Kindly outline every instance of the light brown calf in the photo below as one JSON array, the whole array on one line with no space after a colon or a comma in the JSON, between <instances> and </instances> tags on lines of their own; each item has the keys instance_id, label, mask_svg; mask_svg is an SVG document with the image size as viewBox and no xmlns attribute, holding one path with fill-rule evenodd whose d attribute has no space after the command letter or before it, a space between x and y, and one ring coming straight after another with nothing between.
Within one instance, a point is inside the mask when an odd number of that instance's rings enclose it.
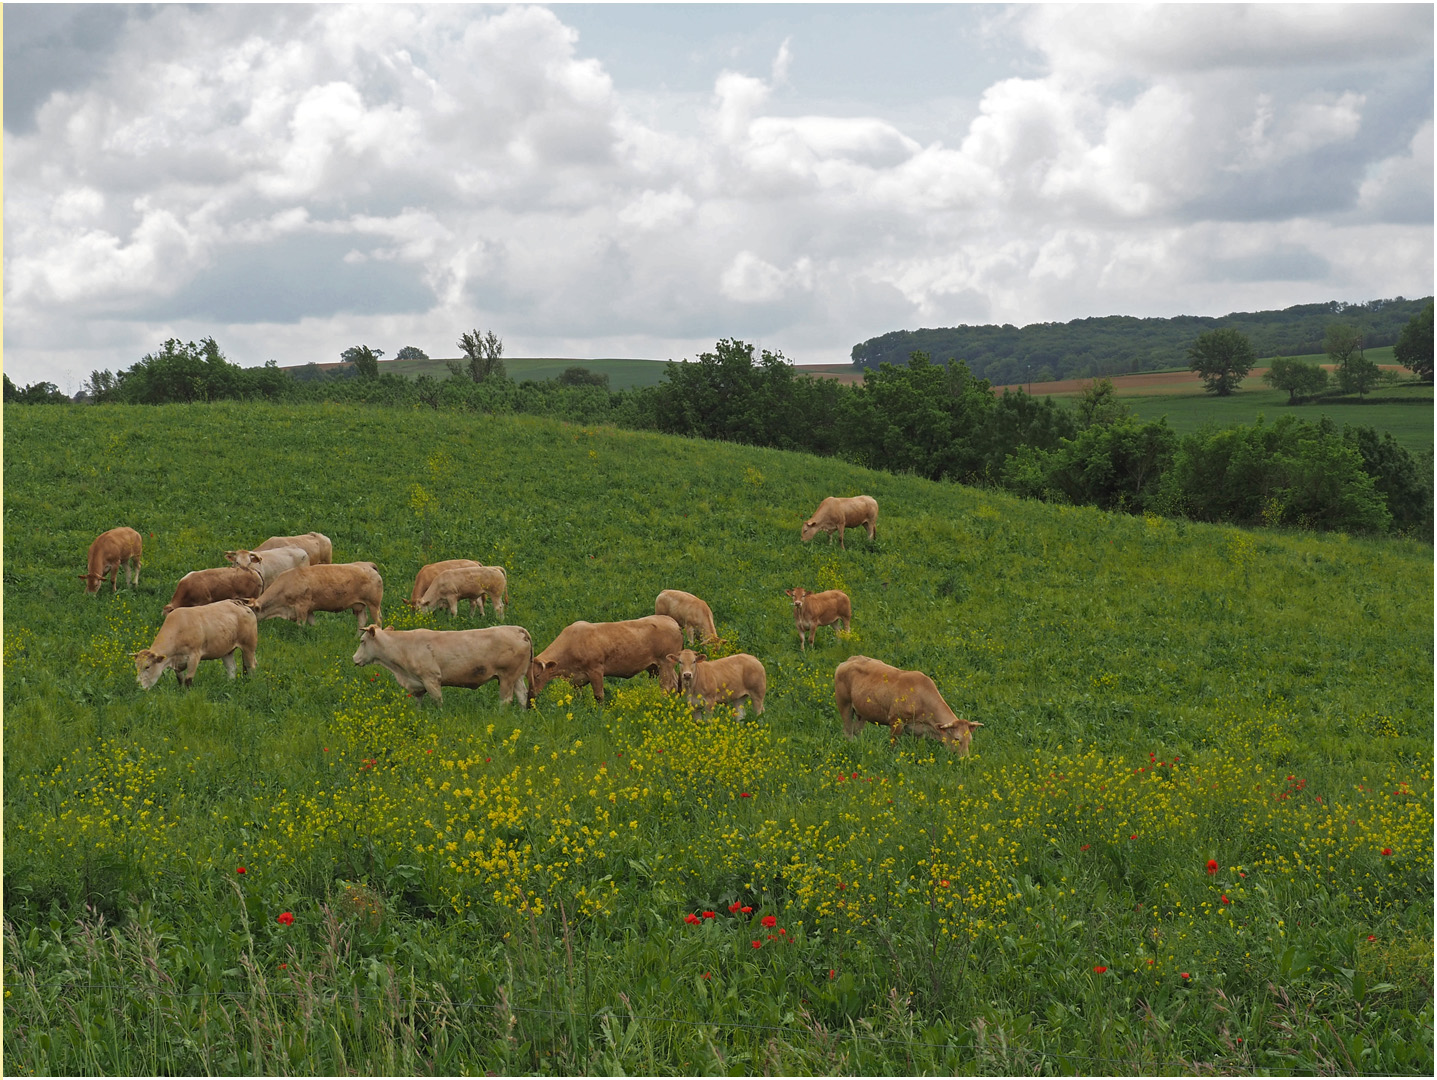
<instances>
[{"instance_id":1,"label":"light brown calf","mask_svg":"<svg viewBox=\"0 0 1437 1080\"><path fill-rule=\"evenodd\" d=\"M853 497L828 497L823 500L810 519L801 526L801 539L806 542L810 540L820 531L828 533L830 545L834 531L838 533L841 548L846 548L844 541L844 529L865 526L870 540L875 539L878 508L876 500L869 496L862 495Z\"/></svg>"},{"instance_id":2,"label":"light brown calf","mask_svg":"<svg viewBox=\"0 0 1437 1080\"><path fill-rule=\"evenodd\" d=\"M666 589L659 593L655 602L655 615L668 615L676 620L684 631L685 641L693 641L696 637L707 645L719 642L712 612L708 604L697 596L680 590Z\"/></svg>"},{"instance_id":3,"label":"light brown calf","mask_svg":"<svg viewBox=\"0 0 1437 1080\"><path fill-rule=\"evenodd\" d=\"M460 631L413 630L396 631L369 625L362 629L359 647L352 658L357 667L376 662L392 672L399 684L416 696L430 695L438 705L442 705L441 686L479 687L496 678L499 682L500 704L509 704L517 694L520 707L526 706L528 698L525 683L533 656L532 640L527 630L513 625Z\"/></svg>"},{"instance_id":4,"label":"light brown calf","mask_svg":"<svg viewBox=\"0 0 1437 1080\"><path fill-rule=\"evenodd\" d=\"M735 719L742 719L744 712L743 702L746 698L753 705L755 715L763 714L766 689L766 672L762 663L751 654L741 653L713 660L690 649L667 656L669 662L677 665L679 685L693 709L694 718L711 715L717 704L736 704Z\"/></svg>"},{"instance_id":5,"label":"light brown calf","mask_svg":"<svg viewBox=\"0 0 1437 1080\"><path fill-rule=\"evenodd\" d=\"M666 657L684 649L683 634L672 617L655 615L633 620L604 623L575 622L566 627L544 651L533 659L530 681L530 705L548 683L558 676L565 676L577 687L590 685L598 702L604 701L604 676L628 678L645 671L658 675L661 687L671 693L677 686L673 665Z\"/></svg>"},{"instance_id":6,"label":"light brown calf","mask_svg":"<svg viewBox=\"0 0 1437 1080\"><path fill-rule=\"evenodd\" d=\"M174 669L180 686L191 685L201 660L222 659L230 679L236 676L234 652L238 649L241 653L245 671L251 672L256 665L257 621L249 600L229 599L201 606L178 608L168 615L150 647L134 654L138 684L145 690L152 688L166 670Z\"/></svg>"},{"instance_id":7,"label":"light brown calf","mask_svg":"<svg viewBox=\"0 0 1437 1080\"><path fill-rule=\"evenodd\" d=\"M446 570L464 567L480 567L482 563L469 559L449 559L422 566L417 575L408 602L410 607L416 607L435 578Z\"/></svg>"},{"instance_id":8,"label":"light brown calf","mask_svg":"<svg viewBox=\"0 0 1437 1080\"><path fill-rule=\"evenodd\" d=\"M308 550L297 546L288 546L254 551L241 549L224 553L224 558L234 566L251 570L259 574L266 589L282 573L295 567L311 565Z\"/></svg>"},{"instance_id":9,"label":"light brown calf","mask_svg":"<svg viewBox=\"0 0 1437 1080\"><path fill-rule=\"evenodd\" d=\"M162 616L168 616L174 609L200 606L228 599L257 598L263 590L263 580L257 570L232 566L192 571L181 578L171 600L162 610Z\"/></svg>"},{"instance_id":10,"label":"light brown calf","mask_svg":"<svg viewBox=\"0 0 1437 1080\"><path fill-rule=\"evenodd\" d=\"M891 742L902 732L940 740L961 757L969 753L972 731L984 724L957 717L942 697L932 679L922 672L899 669L865 656L853 656L839 664L835 671L835 698L846 736L854 739L867 722L889 726Z\"/></svg>"},{"instance_id":11,"label":"light brown calf","mask_svg":"<svg viewBox=\"0 0 1437 1080\"><path fill-rule=\"evenodd\" d=\"M124 566L128 585L137 586L140 574L142 549L141 535L131 527L120 526L100 534L89 547L87 561L87 573L79 576L86 582L86 594L93 594L98 592L106 575L111 575L112 593L117 591L119 569Z\"/></svg>"},{"instance_id":12,"label":"light brown calf","mask_svg":"<svg viewBox=\"0 0 1437 1080\"><path fill-rule=\"evenodd\" d=\"M366 623L363 614L367 609L368 621L380 623L383 583L375 565L369 561L351 563L302 566L281 573L263 593L257 603L256 611L259 619L282 618L313 625L315 612L352 610L357 618L357 630Z\"/></svg>"},{"instance_id":13,"label":"light brown calf","mask_svg":"<svg viewBox=\"0 0 1437 1080\"><path fill-rule=\"evenodd\" d=\"M491 601L498 616L502 618L507 594L507 579L502 567L468 566L445 570L433 579L417 606L419 610L428 612L447 605L451 616L457 616L459 601L469 600L469 615L473 615L476 605L481 615L485 612L484 601L486 597Z\"/></svg>"},{"instance_id":14,"label":"light brown calf","mask_svg":"<svg viewBox=\"0 0 1437 1080\"><path fill-rule=\"evenodd\" d=\"M811 593L801 587L784 590L792 599L795 619L800 638L801 650L804 650L805 634L811 643L816 643L816 629L821 626L834 625L836 634L840 621L845 632L851 626L851 603L849 597L841 590L830 590L818 593Z\"/></svg>"}]
</instances>

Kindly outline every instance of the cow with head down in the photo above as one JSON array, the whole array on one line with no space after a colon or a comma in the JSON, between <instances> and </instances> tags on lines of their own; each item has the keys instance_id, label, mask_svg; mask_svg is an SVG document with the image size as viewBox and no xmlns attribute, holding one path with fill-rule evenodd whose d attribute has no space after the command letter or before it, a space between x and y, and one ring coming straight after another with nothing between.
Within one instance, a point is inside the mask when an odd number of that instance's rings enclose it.
<instances>
[{"instance_id":1,"label":"cow with head down","mask_svg":"<svg viewBox=\"0 0 1437 1080\"><path fill-rule=\"evenodd\" d=\"M250 673L256 665L257 623L252 600L229 599L200 606L177 608L167 615L151 646L134 654L138 684L145 690L152 688L166 670L174 670L182 688L191 685L201 660L221 659L230 678L236 677L235 650L240 651L245 671Z\"/></svg>"},{"instance_id":2,"label":"cow with head down","mask_svg":"<svg viewBox=\"0 0 1437 1080\"><path fill-rule=\"evenodd\" d=\"M89 547L87 558L87 573L79 576L86 584L86 594L93 594L98 592L106 575L111 576L113 593L117 591L119 570L124 567L128 585L138 586L141 565L142 541L140 533L130 527L120 526L100 534Z\"/></svg>"},{"instance_id":3,"label":"cow with head down","mask_svg":"<svg viewBox=\"0 0 1437 1080\"><path fill-rule=\"evenodd\" d=\"M533 642L527 630L516 625L457 631L421 629L399 631L370 624L361 630L360 643L352 659L357 667L376 662L391 672L402 687L415 696L429 696L442 707L441 686L477 688L494 679L499 682L500 703L507 705L517 696L521 708L528 704L525 681L533 658Z\"/></svg>"},{"instance_id":4,"label":"cow with head down","mask_svg":"<svg viewBox=\"0 0 1437 1080\"><path fill-rule=\"evenodd\" d=\"M264 583L259 571L246 567L231 566L193 571L181 578L170 601L162 610L162 615L167 616L177 608L194 607L230 599L255 599L263 592Z\"/></svg>"},{"instance_id":5,"label":"cow with head down","mask_svg":"<svg viewBox=\"0 0 1437 1080\"><path fill-rule=\"evenodd\" d=\"M257 615L260 620L279 618L313 625L315 611L337 612L351 609L357 617L357 632L365 623L365 612L370 622L382 622L381 610L383 583L375 565L369 561L352 563L300 566L280 574L265 590L257 602Z\"/></svg>"},{"instance_id":6,"label":"cow with head down","mask_svg":"<svg viewBox=\"0 0 1437 1080\"><path fill-rule=\"evenodd\" d=\"M743 718L745 699L753 706L755 715L763 714L766 691L766 671L761 661L748 653L739 653L713 660L689 648L667 657L668 661L677 666L679 686L693 710L694 719L710 716L717 704L735 704L735 719Z\"/></svg>"},{"instance_id":7,"label":"cow with head down","mask_svg":"<svg viewBox=\"0 0 1437 1080\"><path fill-rule=\"evenodd\" d=\"M605 623L574 622L565 628L545 650L535 657L531 665L530 704L550 681L561 676L568 678L576 687L590 686L597 702L604 702L604 676L628 678L647 671L658 676L662 689L672 692L677 686L673 663L667 657L684 649L683 635L677 623L672 617L656 615L638 619Z\"/></svg>"},{"instance_id":8,"label":"cow with head down","mask_svg":"<svg viewBox=\"0 0 1437 1080\"><path fill-rule=\"evenodd\" d=\"M686 642L693 641L696 637L704 643L711 645L719 642L712 611L705 601L693 594L675 589L665 589L657 595L655 603L655 615L668 615L677 621L683 630Z\"/></svg>"},{"instance_id":9,"label":"cow with head down","mask_svg":"<svg viewBox=\"0 0 1437 1080\"><path fill-rule=\"evenodd\" d=\"M835 671L835 698L846 736L854 739L868 722L890 728L890 741L896 741L899 732L941 740L960 756L968 755L973 730L984 725L955 715L942 697L932 679L922 672L899 669L865 656L853 656L839 664Z\"/></svg>"},{"instance_id":10,"label":"cow with head down","mask_svg":"<svg viewBox=\"0 0 1437 1080\"><path fill-rule=\"evenodd\" d=\"M507 594L507 578L503 568L483 566L463 566L445 570L432 580L417 605L418 611L431 612L446 605L451 616L457 616L459 603L465 600L469 601L469 613L472 618L476 605L481 616L485 611L484 599L489 598L498 617L502 618Z\"/></svg>"},{"instance_id":11,"label":"cow with head down","mask_svg":"<svg viewBox=\"0 0 1437 1080\"><path fill-rule=\"evenodd\" d=\"M846 548L844 541L845 528L865 527L870 541L876 537L877 501L870 496L862 495L852 497L828 497L823 499L816 511L801 527L801 540L807 542L820 532L828 532L830 545L835 531L838 535L841 548Z\"/></svg>"},{"instance_id":12,"label":"cow with head down","mask_svg":"<svg viewBox=\"0 0 1437 1080\"><path fill-rule=\"evenodd\" d=\"M417 608L429 587L438 576L448 570L469 567L479 567L484 565L477 560L458 558L427 564L418 571L408 603L410 607Z\"/></svg>"}]
</instances>

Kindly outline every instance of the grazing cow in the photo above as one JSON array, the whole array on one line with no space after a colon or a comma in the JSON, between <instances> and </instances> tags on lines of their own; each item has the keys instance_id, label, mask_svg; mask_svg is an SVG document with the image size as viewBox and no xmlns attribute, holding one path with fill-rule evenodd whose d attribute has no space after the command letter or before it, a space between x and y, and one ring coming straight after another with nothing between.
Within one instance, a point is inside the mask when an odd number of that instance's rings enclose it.
<instances>
[{"instance_id":1,"label":"grazing cow","mask_svg":"<svg viewBox=\"0 0 1437 1080\"><path fill-rule=\"evenodd\" d=\"M235 649L240 650L245 671L250 673L256 665L257 621L251 600L228 599L200 606L178 608L167 615L151 646L134 654L138 684L145 690L152 688L166 669L174 669L180 686L191 685L201 660L221 659L230 678L236 676Z\"/></svg>"},{"instance_id":2,"label":"grazing cow","mask_svg":"<svg viewBox=\"0 0 1437 1080\"><path fill-rule=\"evenodd\" d=\"M693 641L696 637L706 644L715 644L719 642L711 609L707 603L695 595L675 589L666 589L659 593L655 602L655 615L668 615L677 621L683 630L686 642Z\"/></svg>"},{"instance_id":3,"label":"grazing cow","mask_svg":"<svg viewBox=\"0 0 1437 1080\"><path fill-rule=\"evenodd\" d=\"M383 587L382 578L372 562L353 563L301 566L280 574L258 599L256 611L259 619L284 618L300 623L314 624L314 612L352 610L356 615L358 631L364 624L363 612L367 609L369 622L382 623L381 607Z\"/></svg>"},{"instance_id":4,"label":"grazing cow","mask_svg":"<svg viewBox=\"0 0 1437 1080\"><path fill-rule=\"evenodd\" d=\"M892 742L901 731L943 741L961 757L969 753L972 731L984 724L957 717L942 697L932 679L922 672L898 669L866 656L853 656L839 664L835 671L835 697L846 736L854 739L867 721L890 727Z\"/></svg>"},{"instance_id":5,"label":"grazing cow","mask_svg":"<svg viewBox=\"0 0 1437 1080\"><path fill-rule=\"evenodd\" d=\"M460 600L469 600L469 613L472 618L476 604L480 613L485 613L484 600L486 596L491 600L497 616L502 617L507 593L507 579L502 567L468 566L445 570L433 579L417 606L419 610L429 612L446 605L451 615L456 617Z\"/></svg>"},{"instance_id":6,"label":"grazing cow","mask_svg":"<svg viewBox=\"0 0 1437 1080\"><path fill-rule=\"evenodd\" d=\"M838 534L841 548L846 548L844 541L844 529L866 525L869 540L876 538L877 501L870 496L862 495L849 498L841 497L828 497L822 500L817 510L801 527L801 539L806 542L810 540L820 531L828 533L830 545L835 530Z\"/></svg>"},{"instance_id":7,"label":"grazing cow","mask_svg":"<svg viewBox=\"0 0 1437 1080\"><path fill-rule=\"evenodd\" d=\"M396 631L371 624L362 629L359 647L352 659L357 667L376 662L389 670L404 688L415 696L429 695L442 707L441 686L477 688L494 679L499 680L500 704L509 704L517 693L520 708L527 705L526 679L533 657L533 643L527 630L516 625L457 631L418 630Z\"/></svg>"},{"instance_id":8,"label":"grazing cow","mask_svg":"<svg viewBox=\"0 0 1437 1080\"><path fill-rule=\"evenodd\" d=\"M469 559L451 559L425 565L418 571L408 603L410 607L417 607L429 586L437 576L447 570L465 567L480 567L482 563Z\"/></svg>"},{"instance_id":9,"label":"grazing cow","mask_svg":"<svg viewBox=\"0 0 1437 1080\"><path fill-rule=\"evenodd\" d=\"M181 578L171 600L162 610L162 615L167 617L174 609L205 605L229 599L256 599L263 591L264 583L259 571L248 567L231 566L193 571Z\"/></svg>"},{"instance_id":10,"label":"grazing cow","mask_svg":"<svg viewBox=\"0 0 1437 1080\"><path fill-rule=\"evenodd\" d=\"M112 582L112 593L117 591L119 569L124 566L128 585L138 586L141 566L142 540L139 532L129 527L120 526L100 534L89 547L87 561L87 573L79 576L86 582L86 594L98 593L105 576L110 575Z\"/></svg>"},{"instance_id":11,"label":"grazing cow","mask_svg":"<svg viewBox=\"0 0 1437 1080\"><path fill-rule=\"evenodd\" d=\"M784 590L792 599L795 619L800 637L801 650L803 650L806 633L810 642L816 644L816 628L833 624L837 634L840 621L845 632L851 627L851 603L849 597L841 590L830 590L818 593L812 593L801 587Z\"/></svg>"},{"instance_id":12,"label":"grazing cow","mask_svg":"<svg viewBox=\"0 0 1437 1080\"><path fill-rule=\"evenodd\" d=\"M763 714L766 689L766 672L762 663L751 654L741 653L713 660L690 649L685 649L677 654L670 654L666 659L677 666L679 684L693 710L695 720L701 713L707 718L717 704L736 704L735 717L741 719L744 713L743 701L746 697L754 708L755 715Z\"/></svg>"},{"instance_id":13,"label":"grazing cow","mask_svg":"<svg viewBox=\"0 0 1437 1080\"><path fill-rule=\"evenodd\" d=\"M301 547L308 553L310 565L332 564L332 545L329 537L317 532L311 532L298 536L273 536L252 550L259 551L267 551L275 548L290 547Z\"/></svg>"},{"instance_id":14,"label":"grazing cow","mask_svg":"<svg viewBox=\"0 0 1437 1080\"><path fill-rule=\"evenodd\" d=\"M252 551L243 549L225 552L223 557L234 566L253 570L261 576L263 588L267 588L281 573L299 566L312 565L307 549L296 546L289 546Z\"/></svg>"},{"instance_id":15,"label":"grazing cow","mask_svg":"<svg viewBox=\"0 0 1437 1080\"><path fill-rule=\"evenodd\" d=\"M669 654L680 652L684 647L683 634L672 617L655 615L633 620L604 623L575 622L566 627L544 651L535 657L531 666L530 704L555 677L565 676L577 687L589 684L597 702L604 701L604 676L628 678L645 671L658 675L662 689L672 692L677 686L673 665L667 658Z\"/></svg>"}]
</instances>

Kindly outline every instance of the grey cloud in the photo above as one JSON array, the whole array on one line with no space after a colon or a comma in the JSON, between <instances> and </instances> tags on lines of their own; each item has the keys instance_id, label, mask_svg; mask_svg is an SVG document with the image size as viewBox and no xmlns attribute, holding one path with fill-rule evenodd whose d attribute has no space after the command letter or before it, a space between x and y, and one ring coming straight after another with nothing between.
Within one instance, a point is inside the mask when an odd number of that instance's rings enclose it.
<instances>
[{"instance_id":1,"label":"grey cloud","mask_svg":"<svg viewBox=\"0 0 1437 1080\"><path fill-rule=\"evenodd\" d=\"M1295 245L1282 245L1269 251L1257 254L1213 259L1209 265L1209 276L1212 280L1242 283L1276 281L1320 282L1330 274L1332 266L1329 260L1318 253Z\"/></svg>"}]
</instances>

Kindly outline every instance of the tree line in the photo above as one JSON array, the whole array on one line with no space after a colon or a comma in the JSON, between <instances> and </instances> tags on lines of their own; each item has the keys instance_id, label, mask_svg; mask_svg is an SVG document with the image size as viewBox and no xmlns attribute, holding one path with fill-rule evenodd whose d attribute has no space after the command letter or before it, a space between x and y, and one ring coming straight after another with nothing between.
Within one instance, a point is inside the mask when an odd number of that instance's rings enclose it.
<instances>
[{"instance_id":1,"label":"tree line","mask_svg":"<svg viewBox=\"0 0 1437 1080\"><path fill-rule=\"evenodd\" d=\"M854 345L850 356L856 369L877 368L883 361L902 365L914 351L965 358L972 372L998 386L1184 367L1188 347L1201 333L1226 328L1246 335L1259 356L1297 356L1323 353L1328 325L1337 319L1352 326L1369 348L1396 344L1406 325L1432 298L1412 300L1400 297L1357 304L1339 302L1299 305L1280 310L1230 314L1219 318L1184 316L1163 319L1113 316L1015 326L1010 324L893 331Z\"/></svg>"},{"instance_id":2,"label":"tree line","mask_svg":"<svg viewBox=\"0 0 1437 1080\"><path fill-rule=\"evenodd\" d=\"M476 331L460 340L469 363L451 362L448 378L406 378L365 365L354 377L301 380L274 366L244 369L227 361L213 338L187 344L172 340L120 375L96 371L88 383L91 400L142 403L241 400L336 402L535 415L840 457L872 468L1000 489L1047 501L1204 521L1433 536L1432 455L1412 455L1385 432L1286 415L1274 422L1177 434L1163 420L1139 422L1105 379L1094 380L1072 408L1019 391L997 394L961 360L939 364L919 350L902 365L884 363L853 386L799 372L782 354L729 338L683 364L670 363L659 385L611 392L604 377L575 366L557 379L513 381L502 366L502 340ZM1431 372L1431 304L1426 309L1426 365Z\"/></svg>"}]
</instances>

